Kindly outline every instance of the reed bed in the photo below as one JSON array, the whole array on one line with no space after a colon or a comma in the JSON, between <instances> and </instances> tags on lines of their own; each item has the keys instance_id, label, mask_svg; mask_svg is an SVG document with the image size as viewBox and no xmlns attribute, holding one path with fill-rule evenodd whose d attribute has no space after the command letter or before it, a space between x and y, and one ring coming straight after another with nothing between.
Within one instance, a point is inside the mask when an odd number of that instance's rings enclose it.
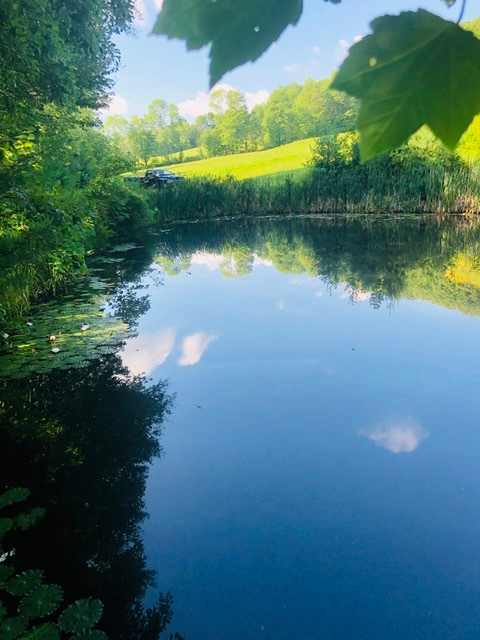
<instances>
[{"instance_id":1,"label":"reed bed","mask_svg":"<svg viewBox=\"0 0 480 640\"><path fill-rule=\"evenodd\" d=\"M475 215L480 213L479 167L456 163L451 166L447 164L421 163L405 166L393 163L375 162L364 165L319 167L301 171L298 178L294 174L276 178L266 178L240 181L230 177L224 179L196 178L162 188L152 194L152 202L161 221L196 219L209 219L227 216L331 214L376 214L421 213Z\"/></svg>"}]
</instances>

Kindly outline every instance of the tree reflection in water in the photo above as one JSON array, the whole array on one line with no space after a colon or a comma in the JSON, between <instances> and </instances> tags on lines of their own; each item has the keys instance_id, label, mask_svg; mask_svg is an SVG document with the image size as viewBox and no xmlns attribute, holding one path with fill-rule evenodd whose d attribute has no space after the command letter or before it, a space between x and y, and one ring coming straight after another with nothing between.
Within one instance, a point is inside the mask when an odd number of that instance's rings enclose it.
<instances>
[{"instance_id":1,"label":"tree reflection in water","mask_svg":"<svg viewBox=\"0 0 480 640\"><path fill-rule=\"evenodd\" d=\"M143 377L130 377L116 353L99 357L85 367L2 382L0 386L0 450L2 454L0 469L0 484L7 486L26 486L32 488L32 501L47 508L46 519L31 532L22 534L16 542L18 568L43 568L48 580L62 585L65 590L65 602L89 596L99 597L105 605L102 627L112 639L156 639L171 619L172 603L169 595L160 595L154 608L145 609L143 603L146 591L154 582L154 576L147 568L141 536L141 524L145 517L144 496L148 465L161 451L159 439L164 421L172 409L172 396L168 393L166 381L149 386Z\"/></svg>"},{"instance_id":2,"label":"tree reflection in water","mask_svg":"<svg viewBox=\"0 0 480 640\"><path fill-rule=\"evenodd\" d=\"M161 595L152 609L144 609L145 594L155 581L147 567L140 529L145 516L144 497L148 465L161 453L160 440L162 426L173 406L166 382L151 385L142 377L133 377L123 365L116 346L103 355L94 350L103 334L91 336L93 358L76 358L82 365L68 369L48 369L55 360L43 335L39 338L49 358L41 373L0 381L0 485L30 487L33 504L47 508L47 518L35 529L20 536L16 544L18 569L37 568L45 570L46 579L64 586L66 602L90 596L101 598L105 606L101 627L115 640L153 640L165 629L173 614L170 595ZM156 249L150 246L135 256L127 255L120 271L117 257L106 259L108 306L131 329L150 306L143 277L157 251L155 261L163 274L172 275L188 270L196 258L215 260L226 277L247 276L258 260L273 265L278 271L320 278L332 286L342 285L355 296L367 295L373 307L400 298L421 299L476 315L480 314L480 231L478 225L464 228L439 221L417 219L398 221L320 221L306 220L248 221L177 226L161 237ZM65 304L78 305L76 294L68 301L56 301L55 315L66 319ZM72 332L72 351L77 354L85 336ZM97 310L97 300L87 293L86 302ZM33 351L32 368L40 353ZM403 441L394 447L411 445ZM376 439L385 442L383 433Z\"/></svg>"}]
</instances>

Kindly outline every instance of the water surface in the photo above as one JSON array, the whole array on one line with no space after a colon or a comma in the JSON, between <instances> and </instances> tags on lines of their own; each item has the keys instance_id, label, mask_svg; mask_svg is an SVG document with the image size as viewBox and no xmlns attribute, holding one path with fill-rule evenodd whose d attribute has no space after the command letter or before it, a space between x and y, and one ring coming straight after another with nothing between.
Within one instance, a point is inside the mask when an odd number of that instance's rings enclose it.
<instances>
[{"instance_id":1,"label":"water surface","mask_svg":"<svg viewBox=\"0 0 480 640\"><path fill-rule=\"evenodd\" d=\"M96 593L106 601L106 628L113 637L141 637L133 612L140 603L153 604L161 591L172 593L173 630L189 640L327 638L342 640L477 639L480 626L480 484L478 480L480 399L477 388L480 377L480 234L475 228L415 219L399 221L267 221L178 226L160 233L154 245L123 253L126 266L116 262L101 304L110 328L121 319L117 344L83 334L80 345L65 341L64 351L89 354L75 367L67 357L59 369L49 353L47 372L11 375L2 386L2 481L28 483L51 514L41 530L46 539L54 529L57 548L44 559L54 579L69 584L70 592ZM24 545L31 567L36 558L30 543ZM8 359L10 373L16 344L13 336ZM128 634L114 617L120 607ZM68 579L66 567L79 579Z\"/></svg>"}]
</instances>

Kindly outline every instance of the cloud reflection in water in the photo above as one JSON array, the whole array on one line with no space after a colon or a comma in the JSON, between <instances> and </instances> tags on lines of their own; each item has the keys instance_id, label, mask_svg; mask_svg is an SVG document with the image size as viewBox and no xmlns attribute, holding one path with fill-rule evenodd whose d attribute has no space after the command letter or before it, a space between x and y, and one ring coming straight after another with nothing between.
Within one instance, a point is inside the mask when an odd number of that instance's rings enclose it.
<instances>
[{"instance_id":1,"label":"cloud reflection in water","mask_svg":"<svg viewBox=\"0 0 480 640\"><path fill-rule=\"evenodd\" d=\"M395 454L412 453L419 447L421 443L429 437L429 433L420 425L412 419L407 419L402 421L387 423L368 430L361 431L360 435L367 438L373 442L379 447L383 448Z\"/></svg>"}]
</instances>

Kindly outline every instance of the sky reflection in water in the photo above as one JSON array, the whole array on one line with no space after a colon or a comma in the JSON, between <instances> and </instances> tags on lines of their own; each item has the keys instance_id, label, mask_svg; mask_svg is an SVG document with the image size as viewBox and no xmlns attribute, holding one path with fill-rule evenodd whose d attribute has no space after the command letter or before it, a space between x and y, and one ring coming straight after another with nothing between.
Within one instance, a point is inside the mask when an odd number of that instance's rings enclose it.
<instances>
[{"instance_id":1,"label":"sky reflection in water","mask_svg":"<svg viewBox=\"0 0 480 640\"><path fill-rule=\"evenodd\" d=\"M149 563L158 571L158 586L174 593L175 628L188 638L217 639L320 637L350 640L477 638L480 621L480 488L478 477L480 399L475 388L480 375L479 316L473 294L468 294L471 316L455 297L450 308L435 301L450 255L428 276L433 284L420 290L418 264L402 266L401 278L392 265L385 265L385 288L404 287L398 295L382 297L365 283L378 275L364 254L365 280L337 278L337 286L310 271L305 251L297 248L297 262L287 268L264 255L221 252L193 244L193 250L170 259L164 285L151 291L151 309L140 321L139 336L128 344L122 360L134 372L145 371L155 379L168 378L178 398L163 439L165 455L151 469L147 491L148 519L144 537ZM401 250L414 253L417 246Z\"/></svg>"},{"instance_id":2,"label":"sky reflection in water","mask_svg":"<svg viewBox=\"0 0 480 640\"><path fill-rule=\"evenodd\" d=\"M419 220L320 223L304 220L187 225L162 231L156 244L122 253L125 259L98 256L98 284L80 295L76 290L34 310L32 327L19 327L0 362L4 377L0 383L0 484L32 486L34 502L48 509L34 545L27 536L17 547L23 570L37 566L63 588L69 601L88 594L101 597L105 605L103 625L113 639L132 640L149 628L149 618L138 614L147 588L151 605L160 591L173 593L173 631L181 632L187 640L305 639L366 640L478 640L480 621L480 490L479 475L480 373L480 228ZM52 355L47 337L53 321L62 331L60 359ZM88 317L89 331L79 331L79 307ZM171 601L164 598L162 626L169 619ZM157 589L153 589L151 568L156 572ZM151 380L128 377L145 373Z\"/></svg>"}]
</instances>

